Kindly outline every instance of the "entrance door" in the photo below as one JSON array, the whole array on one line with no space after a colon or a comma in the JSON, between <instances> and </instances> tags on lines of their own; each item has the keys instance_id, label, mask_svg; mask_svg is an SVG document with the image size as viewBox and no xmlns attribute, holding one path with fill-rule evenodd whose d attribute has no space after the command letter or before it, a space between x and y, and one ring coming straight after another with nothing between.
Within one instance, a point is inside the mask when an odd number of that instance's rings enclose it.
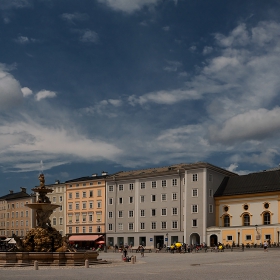
<instances>
[{"instance_id":1,"label":"entrance door","mask_svg":"<svg viewBox=\"0 0 280 280\"><path fill-rule=\"evenodd\" d=\"M154 236L154 248L161 249L159 248L163 248L164 242L164 236L162 235L158 236Z\"/></svg>"},{"instance_id":2,"label":"entrance door","mask_svg":"<svg viewBox=\"0 0 280 280\"><path fill-rule=\"evenodd\" d=\"M217 235L214 235L214 234L210 236L210 246L213 247L217 245L218 245L218 240Z\"/></svg>"},{"instance_id":3,"label":"entrance door","mask_svg":"<svg viewBox=\"0 0 280 280\"><path fill-rule=\"evenodd\" d=\"M146 246L146 237L139 237L139 245Z\"/></svg>"}]
</instances>

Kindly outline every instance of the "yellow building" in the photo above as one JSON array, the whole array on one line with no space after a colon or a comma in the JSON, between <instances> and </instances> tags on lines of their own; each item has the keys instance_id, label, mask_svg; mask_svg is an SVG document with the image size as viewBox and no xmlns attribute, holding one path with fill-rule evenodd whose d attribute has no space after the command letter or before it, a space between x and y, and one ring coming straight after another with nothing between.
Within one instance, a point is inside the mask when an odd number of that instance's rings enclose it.
<instances>
[{"instance_id":1,"label":"yellow building","mask_svg":"<svg viewBox=\"0 0 280 280\"><path fill-rule=\"evenodd\" d=\"M68 235L71 242L78 243L82 246L96 246L97 242L102 243L105 237L105 206L106 202L105 197L106 192L105 189L106 185L105 180L107 176L107 172L102 172L101 176L94 174L91 176L79 178L68 181L65 182L66 190L66 234Z\"/></svg>"},{"instance_id":2,"label":"yellow building","mask_svg":"<svg viewBox=\"0 0 280 280\"><path fill-rule=\"evenodd\" d=\"M208 243L211 247L219 242L225 245L241 245L242 243L245 245L259 245L267 240L270 244L279 243L280 219L280 170L252 173L247 175L231 177L226 177L221 184L215 194L216 226L207 229L207 237Z\"/></svg>"}]
</instances>

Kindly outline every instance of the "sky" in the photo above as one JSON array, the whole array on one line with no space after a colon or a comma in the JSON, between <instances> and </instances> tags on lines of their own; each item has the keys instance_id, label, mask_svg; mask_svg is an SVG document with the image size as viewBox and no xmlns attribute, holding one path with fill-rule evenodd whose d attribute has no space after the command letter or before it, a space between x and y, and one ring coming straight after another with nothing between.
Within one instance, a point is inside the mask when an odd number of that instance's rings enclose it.
<instances>
[{"instance_id":1,"label":"sky","mask_svg":"<svg viewBox=\"0 0 280 280\"><path fill-rule=\"evenodd\" d=\"M277 167L280 162L279 134L280 130L280 0L274 0L111 0L0 0L0 195L6 195L10 190L19 191L21 186L29 190L39 184L38 174L44 172L47 185L57 180L64 181L105 171L111 174L124 170L149 168L181 163L207 162L240 174L245 174Z\"/></svg>"}]
</instances>

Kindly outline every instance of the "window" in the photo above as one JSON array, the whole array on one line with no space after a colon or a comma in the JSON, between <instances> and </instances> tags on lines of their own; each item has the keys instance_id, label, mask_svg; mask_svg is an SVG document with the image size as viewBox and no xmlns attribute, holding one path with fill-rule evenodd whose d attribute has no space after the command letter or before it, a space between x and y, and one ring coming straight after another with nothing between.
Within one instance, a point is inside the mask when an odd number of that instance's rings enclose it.
<instances>
[{"instance_id":1,"label":"window","mask_svg":"<svg viewBox=\"0 0 280 280\"><path fill-rule=\"evenodd\" d=\"M90 182L90 185L93 185L93 182Z\"/></svg>"},{"instance_id":2,"label":"window","mask_svg":"<svg viewBox=\"0 0 280 280\"><path fill-rule=\"evenodd\" d=\"M265 234L265 239L267 240L271 240L271 235L269 234Z\"/></svg>"},{"instance_id":3,"label":"window","mask_svg":"<svg viewBox=\"0 0 280 280\"><path fill-rule=\"evenodd\" d=\"M108 211L108 216L109 218L113 218L113 212L111 210L109 213Z\"/></svg>"},{"instance_id":4,"label":"window","mask_svg":"<svg viewBox=\"0 0 280 280\"><path fill-rule=\"evenodd\" d=\"M68 206L69 210L72 210L72 203L69 203Z\"/></svg>"},{"instance_id":5,"label":"window","mask_svg":"<svg viewBox=\"0 0 280 280\"><path fill-rule=\"evenodd\" d=\"M232 241L233 239L234 238L230 235L227 236L227 241Z\"/></svg>"},{"instance_id":6,"label":"window","mask_svg":"<svg viewBox=\"0 0 280 280\"><path fill-rule=\"evenodd\" d=\"M113 188L114 190L113 186L109 186L109 192L113 192Z\"/></svg>"},{"instance_id":7,"label":"window","mask_svg":"<svg viewBox=\"0 0 280 280\"><path fill-rule=\"evenodd\" d=\"M59 207L59 211L62 211L63 210L63 206L61 204Z\"/></svg>"},{"instance_id":8,"label":"window","mask_svg":"<svg viewBox=\"0 0 280 280\"><path fill-rule=\"evenodd\" d=\"M247 211L249 207L246 203L243 207L243 209Z\"/></svg>"},{"instance_id":9,"label":"window","mask_svg":"<svg viewBox=\"0 0 280 280\"><path fill-rule=\"evenodd\" d=\"M152 222L151 225L151 229L156 229L156 222Z\"/></svg>"},{"instance_id":10,"label":"window","mask_svg":"<svg viewBox=\"0 0 280 280\"><path fill-rule=\"evenodd\" d=\"M162 201L166 201L167 199L167 195L165 194L161 194L161 199Z\"/></svg>"},{"instance_id":11,"label":"window","mask_svg":"<svg viewBox=\"0 0 280 280\"><path fill-rule=\"evenodd\" d=\"M133 223L129 223L128 225L128 229L131 230L135 229L134 228L134 224Z\"/></svg>"},{"instance_id":12,"label":"window","mask_svg":"<svg viewBox=\"0 0 280 280\"><path fill-rule=\"evenodd\" d=\"M141 203L145 202L145 196L141 195L140 197L140 201Z\"/></svg>"},{"instance_id":13,"label":"window","mask_svg":"<svg viewBox=\"0 0 280 280\"><path fill-rule=\"evenodd\" d=\"M154 202L156 201L156 195L151 195L151 201Z\"/></svg>"},{"instance_id":14,"label":"window","mask_svg":"<svg viewBox=\"0 0 280 280\"><path fill-rule=\"evenodd\" d=\"M93 202L91 200L89 203L89 208L92 209L93 207Z\"/></svg>"},{"instance_id":15,"label":"window","mask_svg":"<svg viewBox=\"0 0 280 280\"><path fill-rule=\"evenodd\" d=\"M208 176L209 183L210 182L214 181L213 180L213 175L210 173Z\"/></svg>"},{"instance_id":16,"label":"window","mask_svg":"<svg viewBox=\"0 0 280 280\"><path fill-rule=\"evenodd\" d=\"M245 235L245 240L252 240L252 236L250 235Z\"/></svg>"},{"instance_id":17,"label":"window","mask_svg":"<svg viewBox=\"0 0 280 280\"><path fill-rule=\"evenodd\" d=\"M129 197L129 203L133 203L133 197Z\"/></svg>"},{"instance_id":18,"label":"window","mask_svg":"<svg viewBox=\"0 0 280 280\"><path fill-rule=\"evenodd\" d=\"M91 213L90 212L88 216L89 218L89 222L92 222L93 220L93 214Z\"/></svg>"},{"instance_id":19,"label":"window","mask_svg":"<svg viewBox=\"0 0 280 280\"><path fill-rule=\"evenodd\" d=\"M123 198L121 196L119 199L119 204L122 204L123 202Z\"/></svg>"},{"instance_id":20,"label":"window","mask_svg":"<svg viewBox=\"0 0 280 280\"><path fill-rule=\"evenodd\" d=\"M196 181L198 181L198 174L193 174L193 179L194 183Z\"/></svg>"},{"instance_id":21,"label":"window","mask_svg":"<svg viewBox=\"0 0 280 280\"><path fill-rule=\"evenodd\" d=\"M265 212L263 216L264 221L264 225L268 225L272 222L270 220L271 218L270 213L269 212Z\"/></svg>"},{"instance_id":22,"label":"window","mask_svg":"<svg viewBox=\"0 0 280 280\"><path fill-rule=\"evenodd\" d=\"M172 200L177 200L177 193L172 193Z\"/></svg>"},{"instance_id":23,"label":"window","mask_svg":"<svg viewBox=\"0 0 280 280\"><path fill-rule=\"evenodd\" d=\"M92 226L89 226L89 233L92 233Z\"/></svg>"},{"instance_id":24,"label":"window","mask_svg":"<svg viewBox=\"0 0 280 280\"><path fill-rule=\"evenodd\" d=\"M213 197L213 190L211 189L209 189L209 197Z\"/></svg>"},{"instance_id":25,"label":"window","mask_svg":"<svg viewBox=\"0 0 280 280\"><path fill-rule=\"evenodd\" d=\"M63 225L63 218L61 216L59 219L59 224L62 225Z\"/></svg>"},{"instance_id":26,"label":"window","mask_svg":"<svg viewBox=\"0 0 280 280\"><path fill-rule=\"evenodd\" d=\"M144 230L145 228L145 224L146 223L142 222L140 224L140 229Z\"/></svg>"},{"instance_id":27,"label":"window","mask_svg":"<svg viewBox=\"0 0 280 280\"><path fill-rule=\"evenodd\" d=\"M162 221L161 223L161 227L162 229L166 229L167 228L166 225L166 221Z\"/></svg>"},{"instance_id":28,"label":"window","mask_svg":"<svg viewBox=\"0 0 280 280\"><path fill-rule=\"evenodd\" d=\"M213 204L209 204L209 213L213 213Z\"/></svg>"},{"instance_id":29,"label":"window","mask_svg":"<svg viewBox=\"0 0 280 280\"><path fill-rule=\"evenodd\" d=\"M118 188L119 186L119 191L123 191L123 185L119 185Z\"/></svg>"},{"instance_id":30,"label":"window","mask_svg":"<svg viewBox=\"0 0 280 280\"><path fill-rule=\"evenodd\" d=\"M168 209L165 208L161 209L161 214L162 216L166 216L167 214L167 210Z\"/></svg>"},{"instance_id":31,"label":"window","mask_svg":"<svg viewBox=\"0 0 280 280\"><path fill-rule=\"evenodd\" d=\"M121 218L123 217L123 211L119 211L118 213L118 217Z\"/></svg>"},{"instance_id":32,"label":"window","mask_svg":"<svg viewBox=\"0 0 280 280\"><path fill-rule=\"evenodd\" d=\"M113 229L113 224L109 223L108 226L108 230L112 231Z\"/></svg>"},{"instance_id":33,"label":"window","mask_svg":"<svg viewBox=\"0 0 280 280\"><path fill-rule=\"evenodd\" d=\"M197 227L197 219L193 219L192 222L192 227Z\"/></svg>"},{"instance_id":34,"label":"window","mask_svg":"<svg viewBox=\"0 0 280 280\"><path fill-rule=\"evenodd\" d=\"M84 225L82 228L82 232L85 233L86 233L86 227Z\"/></svg>"},{"instance_id":35,"label":"window","mask_svg":"<svg viewBox=\"0 0 280 280\"><path fill-rule=\"evenodd\" d=\"M177 186L177 179L172 179L172 186Z\"/></svg>"},{"instance_id":36,"label":"window","mask_svg":"<svg viewBox=\"0 0 280 280\"><path fill-rule=\"evenodd\" d=\"M269 208L269 203L264 203L264 208L267 209Z\"/></svg>"},{"instance_id":37,"label":"window","mask_svg":"<svg viewBox=\"0 0 280 280\"><path fill-rule=\"evenodd\" d=\"M86 209L86 202L83 202L82 205L83 209Z\"/></svg>"},{"instance_id":38,"label":"window","mask_svg":"<svg viewBox=\"0 0 280 280\"><path fill-rule=\"evenodd\" d=\"M123 224L121 223L118 224L118 229L121 230L123 230Z\"/></svg>"},{"instance_id":39,"label":"window","mask_svg":"<svg viewBox=\"0 0 280 280\"><path fill-rule=\"evenodd\" d=\"M162 187L166 187L166 180L162 180Z\"/></svg>"},{"instance_id":40,"label":"window","mask_svg":"<svg viewBox=\"0 0 280 280\"><path fill-rule=\"evenodd\" d=\"M113 203L113 198L109 198L109 204L112 205Z\"/></svg>"},{"instance_id":41,"label":"window","mask_svg":"<svg viewBox=\"0 0 280 280\"><path fill-rule=\"evenodd\" d=\"M53 218L53 222L52 222L55 227L56 224L56 218Z\"/></svg>"},{"instance_id":42,"label":"window","mask_svg":"<svg viewBox=\"0 0 280 280\"><path fill-rule=\"evenodd\" d=\"M69 215L68 217L69 223L72 223L72 215Z\"/></svg>"},{"instance_id":43,"label":"window","mask_svg":"<svg viewBox=\"0 0 280 280\"><path fill-rule=\"evenodd\" d=\"M198 205L192 205L192 213L198 213Z\"/></svg>"},{"instance_id":44,"label":"window","mask_svg":"<svg viewBox=\"0 0 280 280\"><path fill-rule=\"evenodd\" d=\"M77 214L75 215L76 219L76 220L74 221L79 222L79 214Z\"/></svg>"},{"instance_id":45,"label":"window","mask_svg":"<svg viewBox=\"0 0 280 280\"><path fill-rule=\"evenodd\" d=\"M72 227L69 227L69 233L73 234L72 233Z\"/></svg>"},{"instance_id":46,"label":"window","mask_svg":"<svg viewBox=\"0 0 280 280\"><path fill-rule=\"evenodd\" d=\"M79 199L79 192L77 192L75 194L77 199L78 197Z\"/></svg>"},{"instance_id":47,"label":"window","mask_svg":"<svg viewBox=\"0 0 280 280\"><path fill-rule=\"evenodd\" d=\"M79 233L79 227L76 227L76 233Z\"/></svg>"},{"instance_id":48,"label":"window","mask_svg":"<svg viewBox=\"0 0 280 280\"><path fill-rule=\"evenodd\" d=\"M101 201L97 201L97 208L101 208Z\"/></svg>"},{"instance_id":49,"label":"window","mask_svg":"<svg viewBox=\"0 0 280 280\"><path fill-rule=\"evenodd\" d=\"M140 210L140 215L141 217L145 217L145 210Z\"/></svg>"},{"instance_id":50,"label":"window","mask_svg":"<svg viewBox=\"0 0 280 280\"><path fill-rule=\"evenodd\" d=\"M86 214L84 212L82 215L82 222L86 222Z\"/></svg>"},{"instance_id":51,"label":"window","mask_svg":"<svg viewBox=\"0 0 280 280\"><path fill-rule=\"evenodd\" d=\"M145 189L145 182L141 182L140 187L141 189Z\"/></svg>"},{"instance_id":52,"label":"window","mask_svg":"<svg viewBox=\"0 0 280 280\"><path fill-rule=\"evenodd\" d=\"M56 197L52 197L54 198L52 199L55 204L56 201Z\"/></svg>"},{"instance_id":53,"label":"window","mask_svg":"<svg viewBox=\"0 0 280 280\"><path fill-rule=\"evenodd\" d=\"M79 210L79 203L76 203L76 208L74 209Z\"/></svg>"},{"instance_id":54,"label":"window","mask_svg":"<svg viewBox=\"0 0 280 280\"><path fill-rule=\"evenodd\" d=\"M93 191L91 189L89 192L89 197L93 197Z\"/></svg>"},{"instance_id":55,"label":"window","mask_svg":"<svg viewBox=\"0 0 280 280\"><path fill-rule=\"evenodd\" d=\"M23 217L24 215L22 210L20 216Z\"/></svg>"},{"instance_id":56,"label":"window","mask_svg":"<svg viewBox=\"0 0 280 280\"><path fill-rule=\"evenodd\" d=\"M172 211L172 215L178 215L178 208L174 208L173 206Z\"/></svg>"},{"instance_id":57,"label":"window","mask_svg":"<svg viewBox=\"0 0 280 280\"><path fill-rule=\"evenodd\" d=\"M59 202L62 202L63 201L63 197L61 195L59 198Z\"/></svg>"},{"instance_id":58,"label":"window","mask_svg":"<svg viewBox=\"0 0 280 280\"><path fill-rule=\"evenodd\" d=\"M192 197L197 197L198 195L198 189L192 189Z\"/></svg>"},{"instance_id":59,"label":"window","mask_svg":"<svg viewBox=\"0 0 280 280\"><path fill-rule=\"evenodd\" d=\"M129 210L129 217L133 217L134 215L134 211L133 210Z\"/></svg>"},{"instance_id":60,"label":"window","mask_svg":"<svg viewBox=\"0 0 280 280\"><path fill-rule=\"evenodd\" d=\"M86 192L84 190L82 193L82 197L85 198L86 198Z\"/></svg>"},{"instance_id":61,"label":"window","mask_svg":"<svg viewBox=\"0 0 280 280\"><path fill-rule=\"evenodd\" d=\"M223 219L224 221L224 227L230 227L230 219L229 215L225 215Z\"/></svg>"},{"instance_id":62,"label":"window","mask_svg":"<svg viewBox=\"0 0 280 280\"><path fill-rule=\"evenodd\" d=\"M151 185L152 183L151 187L153 188L156 188L156 181L152 181Z\"/></svg>"},{"instance_id":63,"label":"window","mask_svg":"<svg viewBox=\"0 0 280 280\"><path fill-rule=\"evenodd\" d=\"M97 191L97 196L99 196L100 198L101 194L101 190L99 188Z\"/></svg>"},{"instance_id":64,"label":"window","mask_svg":"<svg viewBox=\"0 0 280 280\"><path fill-rule=\"evenodd\" d=\"M172 221L172 229L177 229L178 227L178 221Z\"/></svg>"},{"instance_id":65,"label":"window","mask_svg":"<svg viewBox=\"0 0 280 280\"><path fill-rule=\"evenodd\" d=\"M134 189L134 185L135 184L131 183L129 185L129 190L133 190Z\"/></svg>"},{"instance_id":66,"label":"window","mask_svg":"<svg viewBox=\"0 0 280 280\"><path fill-rule=\"evenodd\" d=\"M250 224L250 218L249 214L244 214L243 217L243 225L245 226L249 226Z\"/></svg>"},{"instance_id":67,"label":"window","mask_svg":"<svg viewBox=\"0 0 280 280\"><path fill-rule=\"evenodd\" d=\"M156 216L156 209L151 209L151 216Z\"/></svg>"}]
</instances>

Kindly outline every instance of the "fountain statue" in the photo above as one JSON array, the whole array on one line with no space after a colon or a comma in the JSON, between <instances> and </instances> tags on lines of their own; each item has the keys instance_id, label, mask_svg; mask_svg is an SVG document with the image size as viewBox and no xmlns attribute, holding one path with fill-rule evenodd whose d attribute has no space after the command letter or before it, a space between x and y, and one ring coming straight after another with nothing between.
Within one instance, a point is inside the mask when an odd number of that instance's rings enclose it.
<instances>
[{"instance_id":1,"label":"fountain statue","mask_svg":"<svg viewBox=\"0 0 280 280\"><path fill-rule=\"evenodd\" d=\"M52 192L54 189L46 188L44 174L39 175L40 186L32 189L36 194L37 199L35 203L25 204L26 207L36 210L36 218L37 226L31 229L23 239L15 235L13 237L17 244L8 252L0 252L0 266L28 264L33 264L36 259L40 264L51 265L80 265L87 260L91 262L97 263L98 252L92 251L78 252L69 245L68 239L65 235L64 238L56 229L51 226L50 216L59 205L52 204L50 200L47 196L47 194Z\"/></svg>"}]
</instances>

